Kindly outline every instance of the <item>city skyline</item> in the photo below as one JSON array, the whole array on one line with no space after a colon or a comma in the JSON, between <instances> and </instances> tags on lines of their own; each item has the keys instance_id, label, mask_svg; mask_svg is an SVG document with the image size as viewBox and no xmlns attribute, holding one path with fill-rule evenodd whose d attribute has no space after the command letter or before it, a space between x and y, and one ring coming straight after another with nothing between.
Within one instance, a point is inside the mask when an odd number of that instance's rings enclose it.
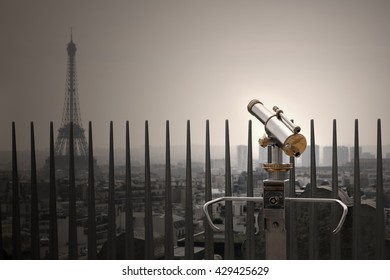
<instances>
[{"instance_id":1,"label":"city skyline","mask_svg":"<svg viewBox=\"0 0 390 280\"><path fill-rule=\"evenodd\" d=\"M262 124L252 118L246 109L248 102L255 98L261 100L267 107L278 106L300 126L308 141L310 118L315 120L316 144L326 146L331 144L332 120L337 118L339 145L349 146L353 144L354 119L359 118L360 145L372 145L376 143L376 119L381 118L384 145L390 144L390 134L387 129L390 117L386 106L390 65L390 41L387 35L390 28L390 3L378 1L362 1L279 2L259 1L156 1L146 2L132 1L96 2L60 1L54 5L51 1L40 1L39 5L25 1L4 1L0 14L0 30L7 42L0 47L0 93L3 99L1 103L0 150L11 150L11 122L16 121L18 150L29 149L29 121L35 121L37 148L49 147L49 121L53 121L56 131L60 126L65 81L66 57L65 45L69 42L71 26L73 29L73 38L78 48L77 59L81 114L84 128L89 120L93 122L95 147L108 148L109 121L114 121L116 147L124 147L125 120L130 120L132 146L142 146L144 139L144 121L149 120L151 145L162 146L165 141L165 120L170 120L172 145L185 145L186 119L191 120L192 144L204 144L206 118L210 120L212 145L223 145L224 139L225 119L229 119L232 145L246 144L248 120L252 119L254 142L263 134Z\"/></svg>"}]
</instances>

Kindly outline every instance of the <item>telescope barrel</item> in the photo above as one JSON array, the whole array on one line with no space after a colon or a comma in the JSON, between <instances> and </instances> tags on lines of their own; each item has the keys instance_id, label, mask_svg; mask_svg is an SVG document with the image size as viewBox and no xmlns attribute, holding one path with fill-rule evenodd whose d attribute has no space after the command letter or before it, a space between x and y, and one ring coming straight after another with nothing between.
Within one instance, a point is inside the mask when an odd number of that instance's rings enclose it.
<instances>
[{"instance_id":1,"label":"telescope barrel","mask_svg":"<svg viewBox=\"0 0 390 280\"><path fill-rule=\"evenodd\" d=\"M303 153L306 148L307 144L305 137L299 133L300 131L300 127L293 124L284 114L282 110L275 106L273 109L275 112L268 110L259 100L255 99L250 101L247 108L249 112L264 124L265 130L269 137L273 139L280 148L289 156L299 157Z\"/></svg>"}]
</instances>

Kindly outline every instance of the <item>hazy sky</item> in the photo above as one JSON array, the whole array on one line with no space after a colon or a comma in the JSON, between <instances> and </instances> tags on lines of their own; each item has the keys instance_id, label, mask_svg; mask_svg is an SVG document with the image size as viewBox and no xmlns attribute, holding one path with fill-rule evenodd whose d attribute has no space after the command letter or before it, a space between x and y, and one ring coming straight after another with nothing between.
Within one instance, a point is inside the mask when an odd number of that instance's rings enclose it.
<instances>
[{"instance_id":1,"label":"hazy sky","mask_svg":"<svg viewBox=\"0 0 390 280\"><path fill-rule=\"evenodd\" d=\"M277 105L301 127L308 140L310 119L315 119L316 144L331 145L332 119L338 119L339 145L352 144L354 119L359 118L361 144L376 144L376 118L382 118L383 142L390 145L390 96L390 0L360 0L280 0L276 1L222 0L193 1L177 0L135 1L57 0L0 0L0 136L0 150L11 149L11 122L16 120L19 149L29 148L29 122L34 120L36 128L36 146L48 147L49 120L54 121L55 129L59 128L63 109L67 55L65 46L70 40L70 30L73 26L73 39L77 46L76 60L81 111L84 129L89 121L93 121L95 147L106 147L108 142L109 121L114 121L116 146L123 146L125 121L130 121L132 143L139 146L144 140L144 121L149 120L151 143L155 145L165 145L165 120L171 120L171 140L173 145L185 144L186 120L191 120L193 144L204 143L206 118L211 121L211 143L224 144L224 120L230 119L231 145L247 143L247 122L251 117L246 108L251 99L259 99L267 106ZM262 126L254 119L255 139L263 134Z\"/></svg>"}]
</instances>

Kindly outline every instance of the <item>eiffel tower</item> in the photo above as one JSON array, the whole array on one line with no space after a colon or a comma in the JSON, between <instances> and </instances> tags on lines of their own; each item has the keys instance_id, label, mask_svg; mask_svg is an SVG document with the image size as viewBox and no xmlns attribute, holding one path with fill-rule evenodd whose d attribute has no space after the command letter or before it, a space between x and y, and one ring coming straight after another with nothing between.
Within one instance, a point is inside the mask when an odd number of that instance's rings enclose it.
<instances>
[{"instance_id":1,"label":"eiffel tower","mask_svg":"<svg viewBox=\"0 0 390 280\"><path fill-rule=\"evenodd\" d=\"M82 125L78 93L77 84L76 59L76 53L77 49L72 37L72 31L70 41L67 45L67 50L68 58L67 62L66 81L65 97L61 125L58 131L58 135L55 144L55 158L56 174L57 178L65 177L68 175L69 167L69 161L70 127L73 122L73 141L76 176L86 177L88 169L88 147L84 129ZM49 160L46 160L45 173L48 174L47 172L49 164ZM96 160L94 160L94 165L96 168Z\"/></svg>"},{"instance_id":2,"label":"eiffel tower","mask_svg":"<svg viewBox=\"0 0 390 280\"><path fill-rule=\"evenodd\" d=\"M73 122L74 152L76 157L87 157L88 151L87 143L83 127L82 126L77 85L77 78L75 58L77 48L72 38L72 33L71 36L71 40L67 46L68 59L66 77L66 86L64 106L61 125L60 127L55 145L55 153L56 157L69 156L69 141L70 123Z\"/></svg>"}]
</instances>

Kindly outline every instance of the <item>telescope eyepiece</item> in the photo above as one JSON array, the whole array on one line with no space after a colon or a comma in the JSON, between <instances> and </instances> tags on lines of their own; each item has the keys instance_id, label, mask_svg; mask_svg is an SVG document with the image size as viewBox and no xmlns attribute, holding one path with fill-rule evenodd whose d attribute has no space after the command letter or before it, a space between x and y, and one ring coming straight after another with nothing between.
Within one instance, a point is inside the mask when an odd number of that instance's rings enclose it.
<instances>
[{"instance_id":1,"label":"telescope eyepiece","mask_svg":"<svg viewBox=\"0 0 390 280\"><path fill-rule=\"evenodd\" d=\"M250 101L247 106L248 111L252 114L253 114L252 111L252 107L257 104L259 104L263 105L263 103L256 99L254 99Z\"/></svg>"}]
</instances>

